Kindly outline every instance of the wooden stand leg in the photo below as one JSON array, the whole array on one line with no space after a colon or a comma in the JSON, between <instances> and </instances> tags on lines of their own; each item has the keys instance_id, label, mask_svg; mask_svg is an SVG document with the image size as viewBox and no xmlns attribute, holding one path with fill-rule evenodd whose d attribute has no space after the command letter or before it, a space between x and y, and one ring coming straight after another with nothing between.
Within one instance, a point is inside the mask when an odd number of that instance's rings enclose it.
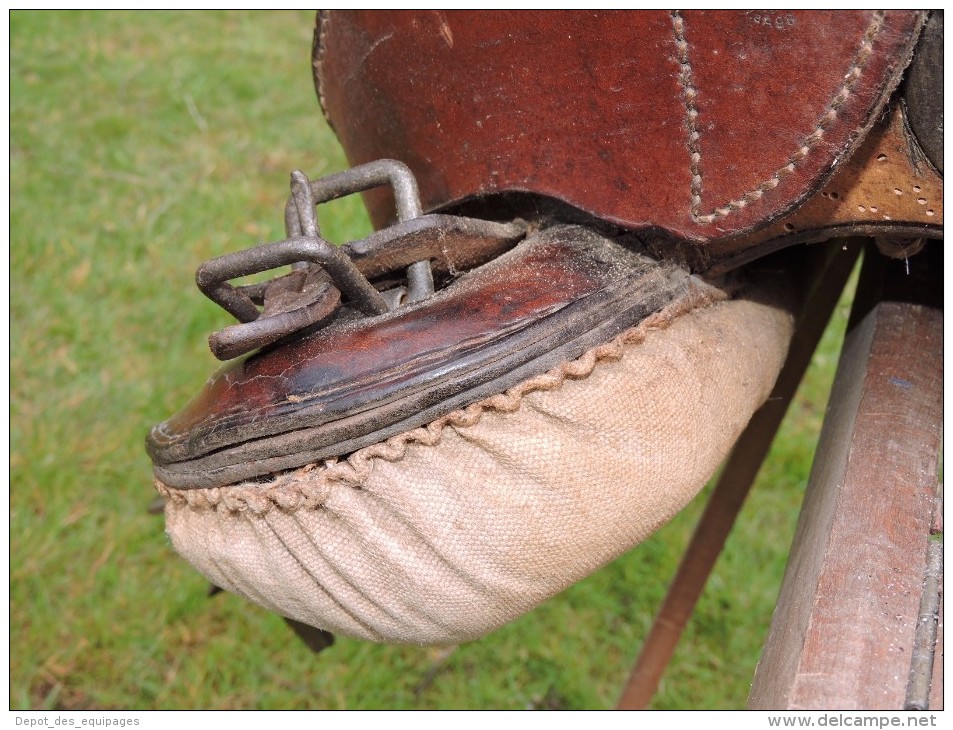
<instances>
[{"instance_id":1,"label":"wooden stand leg","mask_svg":"<svg viewBox=\"0 0 953 730\"><path fill-rule=\"evenodd\" d=\"M840 241L813 251L815 258L805 270L805 294L788 357L769 400L754 416L737 443L724 468L647 638L618 705L622 710L645 709L656 691L660 680L764 459L855 263L862 245L860 241Z\"/></svg>"},{"instance_id":2,"label":"wooden stand leg","mask_svg":"<svg viewBox=\"0 0 953 730\"><path fill-rule=\"evenodd\" d=\"M925 638L917 632L929 550L929 534L936 497L942 409L942 312L937 297L941 292L942 244L930 243L927 250L906 262L888 261L876 253L867 256L783 585L749 700L752 709L833 709L896 710L905 708L912 677L930 677L932 666L911 667L915 646ZM928 680L919 691L925 704L930 692Z\"/></svg>"}]
</instances>

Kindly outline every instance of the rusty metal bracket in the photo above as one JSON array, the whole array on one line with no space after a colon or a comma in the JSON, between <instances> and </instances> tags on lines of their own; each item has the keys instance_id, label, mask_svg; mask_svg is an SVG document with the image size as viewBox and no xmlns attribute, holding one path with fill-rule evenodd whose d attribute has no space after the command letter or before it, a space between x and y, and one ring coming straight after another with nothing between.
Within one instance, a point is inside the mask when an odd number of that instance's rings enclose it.
<instances>
[{"instance_id":1,"label":"rusty metal bracket","mask_svg":"<svg viewBox=\"0 0 953 730\"><path fill-rule=\"evenodd\" d=\"M424 300L434 293L432 261L453 270L456 262L474 266L503 251L526 233L526 225L521 221L505 224L447 215L423 215L416 182L408 166L393 160L380 160L312 181L300 170L291 174L291 193L284 211L286 239L211 259L200 266L195 275L199 290L239 320L239 324L229 326L209 336L210 349L218 359L227 360L266 346L288 335L330 319L342 301L367 316L383 315L399 306ZM315 206L381 185L389 185L394 193L399 223L362 240L338 248L321 237ZM367 278L399 268L406 267L406 286L380 293ZM291 265L291 273L252 285L233 286L231 280Z\"/></svg>"},{"instance_id":2,"label":"rusty metal bracket","mask_svg":"<svg viewBox=\"0 0 953 730\"><path fill-rule=\"evenodd\" d=\"M296 171L292 176L292 198L299 215L295 232L301 233L285 240L218 257L202 264L196 274L196 282L201 291L237 318L242 324L230 326L212 335L209 340L210 348L218 359L230 359L275 341L288 334L321 321L334 311L343 292L358 310L370 316L386 313L389 309L387 302L361 273L345 252L319 237L310 182L303 173ZM285 265L295 265L292 274L248 287L233 287L229 280L278 268ZM264 311L259 311L257 303L264 304Z\"/></svg>"}]
</instances>

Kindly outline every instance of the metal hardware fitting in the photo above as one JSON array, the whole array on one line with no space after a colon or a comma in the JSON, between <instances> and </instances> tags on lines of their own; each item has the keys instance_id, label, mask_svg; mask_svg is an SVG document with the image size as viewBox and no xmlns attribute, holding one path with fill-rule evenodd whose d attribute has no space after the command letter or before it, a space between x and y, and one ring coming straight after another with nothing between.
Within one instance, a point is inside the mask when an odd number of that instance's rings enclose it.
<instances>
[{"instance_id":1,"label":"metal hardware fitting","mask_svg":"<svg viewBox=\"0 0 953 730\"><path fill-rule=\"evenodd\" d=\"M293 332L318 323L334 312L343 294L354 308L369 316L386 313L398 305L400 297L386 297L376 290L344 251L322 239L315 209L317 205L382 185L390 185L393 189L399 221L403 224L421 216L422 211L415 179L407 166L395 160L379 160L313 181L298 170L291 174L291 194L285 208L286 239L208 260L196 271L196 283L202 292L238 319L241 324L229 326L209 337L210 349L218 359L227 360L274 342ZM407 289L404 301L410 303L427 298L435 291L429 259L411 263L406 271ZM292 273L261 283L236 287L229 283L233 279L285 266L292 265Z\"/></svg>"},{"instance_id":2,"label":"metal hardware fitting","mask_svg":"<svg viewBox=\"0 0 953 730\"><path fill-rule=\"evenodd\" d=\"M416 180L408 167L399 161L383 159L368 163L310 182L310 191L316 205L388 184L393 191L398 219L401 223L421 216L422 210ZM412 263L407 270L408 287L406 302L411 303L427 298L435 291L431 268L426 260ZM286 234L290 237L296 235L312 235L305 231L302 216L302 206L293 192L285 207ZM315 219L315 235L320 235Z\"/></svg>"}]
</instances>

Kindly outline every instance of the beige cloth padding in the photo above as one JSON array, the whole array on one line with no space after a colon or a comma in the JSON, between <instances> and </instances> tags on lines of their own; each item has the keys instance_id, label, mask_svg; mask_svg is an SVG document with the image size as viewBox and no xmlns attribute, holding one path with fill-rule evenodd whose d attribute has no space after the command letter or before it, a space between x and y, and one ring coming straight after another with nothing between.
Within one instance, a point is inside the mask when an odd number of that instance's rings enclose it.
<instances>
[{"instance_id":1,"label":"beige cloth padding","mask_svg":"<svg viewBox=\"0 0 953 730\"><path fill-rule=\"evenodd\" d=\"M678 512L705 484L771 390L785 356L794 324L787 311L752 301L722 301L674 318L671 308L579 358L494 397L352 455L281 475L274 482L189 491L157 486L166 497L167 530L176 549L215 584L290 618L337 633L385 643L454 644L479 637L518 617L636 545Z\"/></svg>"}]
</instances>

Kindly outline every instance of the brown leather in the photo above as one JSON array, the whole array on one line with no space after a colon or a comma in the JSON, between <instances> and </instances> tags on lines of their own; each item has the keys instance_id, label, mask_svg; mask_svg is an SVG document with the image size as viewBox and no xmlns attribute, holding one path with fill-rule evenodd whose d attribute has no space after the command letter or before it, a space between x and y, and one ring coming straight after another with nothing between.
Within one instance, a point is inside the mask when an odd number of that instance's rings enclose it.
<instances>
[{"instance_id":1,"label":"brown leather","mask_svg":"<svg viewBox=\"0 0 953 730\"><path fill-rule=\"evenodd\" d=\"M699 244L732 238L737 249L746 247L743 235L778 218L814 194L857 147L885 105L911 55L925 13L907 11L694 11L614 12L322 12L316 34L314 64L320 100L353 165L386 156L404 160L417 175L425 209L442 209L467 199L507 191L524 191L558 198L593 215L631 229L662 229L672 236ZM382 194L367 196L375 224L383 226L392 208Z\"/></svg>"},{"instance_id":2,"label":"brown leather","mask_svg":"<svg viewBox=\"0 0 953 730\"><path fill-rule=\"evenodd\" d=\"M881 224L886 225L893 221L939 228L943 223L943 180L926 158L911 154L911 140L904 128L904 117L898 105L877 135L872 134L862 148L841 167L835 177L819 193L783 222L782 228L793 233L826 227L828 232L839 225ZM768 229L763 235L764 240L774 235L775 230Z\"/></svg>"},{"instance_id":3,"label":"brown leather","mask_svg":"<svg viewBox=\"0 0 953 730\"><path fill-rule=\"evenodd\" d=\"M509 250L528 227L514 222L487 244L480 228L449 226L444 217L404 222L401 237L388 229L346 249L363 272L393 285L391 271L423 258L434 259L440 280L452 283L422 302L364 320L345 307L319 329L298 333L220 371L182 412L152 430L147 444L159 479L177 488L222 486L352 452L498 392L607 340L654 312L687 286L689 270L719 272L794 242L821 240L844 230L936 236L942 229L942 181L906 130L900 105L876 123L910 56L923 16L922 12L646 12L486 13L347 12L321 15L315 59L320 96L353 163L394 156L415 169L426 209L444 209L474 197L517 191L556 197L598 218L637 231L611 240L590 227L550 225ZM379 226L394 204L372 196L371 210ZM447 227L447 236L427 233L431 224ZM640 255L645 245L662 263Z\"/></svg>"},{"instance_id":4,"label":"brown leather","mask_svg":"<svg viewBox=\"0 0 953 730\"><path fill-rule=\"evenodd\" d=\"M512 250L464 276L425 301L372 318L343 317L319 331L304 334L226 366L210 379L201 393L177 415L153 428L146 443L158 477L168 485L185 488L218 486L340 455L428 422L453 409L497 393L605 341L657 311L688 286L689 273L669 263L659 264L583 227L558 226L533 235Z\"/></svg>"},{"instance_id":5,"label":"brown leather","mask_svg":"<svg viewBox=\"0 0 953 730\"><path fill-rule=\"evenodd\" d=\"M939 172L943 174L943 143L944 109L943 87L944 61L943 55L944 35L943 10L934 10L931 14L923 30L915 52L913 61L907 71L904 87L904 108L908 113L911 130L928 158Z\"/></svg>"},{"instance_id":6,"label":"brown leather","mask_svg":"<svg viewBox=\"0 0 953 730\"><path fill-rule=\"evenodd\" d=\"M883 121L878 123L858 150L816 194L791 213L752 234L716 240L704 247L683 246L666 238L656 241L647 236L646 242L656 256L679 260L684 265L714 274L740 266L753 259L794 244L818 242L855 235L893 237L898 239L941 238L943 230L943 178L922 152L909 130L902 105L896 104Z\"/></svg>"}]
</instances>

